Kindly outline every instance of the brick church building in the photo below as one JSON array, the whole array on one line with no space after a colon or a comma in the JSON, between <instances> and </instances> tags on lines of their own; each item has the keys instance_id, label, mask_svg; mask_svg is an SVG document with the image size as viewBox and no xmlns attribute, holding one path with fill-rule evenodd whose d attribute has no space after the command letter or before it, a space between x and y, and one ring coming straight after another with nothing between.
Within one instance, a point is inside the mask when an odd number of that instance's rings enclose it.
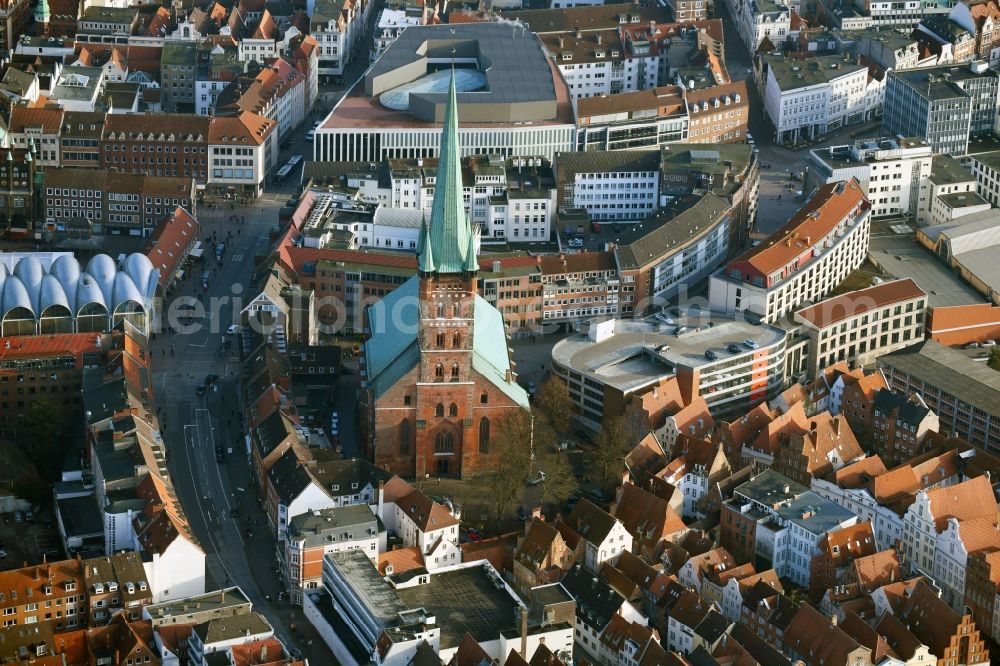
<instances>
[{"instance_id":1,"label":"brick church building","mask_svg":"<svg viewBox=\"0 0 1000 666\"><path fill-rule=\"evenodd\" d=\"M463 202L455 86L452 80L447 103L431 218L424 223L418 248L419 273L367 310L370 337L364 346L361 403L361 431L369 455L378 467L411 479L432 476L470 476L490 469L495 459L496 422L513 410L530 409L526 392L517 384L508 353L508 341L501 313L477 294L476 234L467 217Z\"/></svg>"}]
</instances>

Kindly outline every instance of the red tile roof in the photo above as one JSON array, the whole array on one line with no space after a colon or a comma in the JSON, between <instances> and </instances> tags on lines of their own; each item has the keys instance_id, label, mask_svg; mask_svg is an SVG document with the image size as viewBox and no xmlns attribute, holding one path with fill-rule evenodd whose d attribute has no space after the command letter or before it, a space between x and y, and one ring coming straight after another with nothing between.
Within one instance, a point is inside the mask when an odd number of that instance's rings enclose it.
<instances>
[{"instance_id":1,"label":"red tile roof","mask_svg":"<svg viewBox=\"0 0 1000 666\"><path fill-rule=\"evenodd\" d=\"M98 343L98 334L92 333L77 333L75 334L64 334L10 337L6 338L0 338L0 361L60 356L72 354L75 358L77 369L81 368L83 360L82 355L87 352L94 352L102 348Z\"/></svg>"},{"instance_id":2,"label":"red tile roof","mask_svg":"<svg viewBox=\"0 0 1000 666\"><path fill-rule=\"evenodd\" d=\"M208 134L209 142L216 143L245 145L250 143L261 145L277 127L277 122L254 113L244 111L235 117L215 117L210 124Z\"/></svg>"},{"instance_id":3,"label":"red tile roof","mask_svg":"<svg viewBox=\"0 0 1000 666\"><path fill-rule=\"evenodd\" d=\"M173 214L162 221L151 236L147 246L146 254L153 266L160 270L159 282L162 287L170 282L181 258L186 255L193 243L198 239L200 226L197 220L182 207L177 207Z\"/></svg>"},{"instance_id":4,"label":"red tile roof","mask_svg":"<svg viewBox=\"0 0 1000 666\"><path fill-rule=\"evenodd\" d=\"M960 483L927 491L930 512L934 518L936 529L939 533L946 527L948 519L953 517L962 521L986 515L994 515L1000 511L988 477L981 476Z\"/></svg>"},{"instance_id":5,"label":"red tile roof","mask_svg":"<svg viewBox=\"0 0 1000 666\"><path fill-rule=\"evenodd\" d=\"M925 297L926 293L918 287L911 277L887 282L826 300L800 310L795 313L798 318L818 328L823 328L858 315L895 303Z\"/></svg>"},{"instance_id":6,"label":"red tile roof","mask_svg":"<svg viewBox=\"0 0 1000 666\"><path fill-rule=\"evenodd\" d=\"M11 112L9 130L12 134L21 132L27 127L42 127L45 134L58 134L61 128L64 110L51 108L33 108L18 106L14 106Z\"/></svg>"},{"instance_id":7,"label":"red tile roof","mask_svg":"<svg viewBox=\"0 0 1000 666\"><path fill-rule=\"evenodd\" d=\"M838 225L849 217L859 206L866 205L866 196L857 181L852 179L849 183L831 183L820 188L793 216L787 223L758 245L744 253L729 263L729 269L739 269L742 275L750 270L765 278L781 271L788 265L804 265L811 257L813 248L831 233Z\"/></svg>"},{"instance_id":8,"label":"red tile roof","mask_svg":"<svg viewBox=\"0 0 1000 666\"><path fill-rule=\"evenodd\" d=\"M411 547L409 548L401 548L383 553L378 556L378 570L382 575L386 575L386 567L391 565L393 570L393 574L400 574L414 569L424 567L424 562L423 557L418 547Z\"/></svg>"}]
</instances>

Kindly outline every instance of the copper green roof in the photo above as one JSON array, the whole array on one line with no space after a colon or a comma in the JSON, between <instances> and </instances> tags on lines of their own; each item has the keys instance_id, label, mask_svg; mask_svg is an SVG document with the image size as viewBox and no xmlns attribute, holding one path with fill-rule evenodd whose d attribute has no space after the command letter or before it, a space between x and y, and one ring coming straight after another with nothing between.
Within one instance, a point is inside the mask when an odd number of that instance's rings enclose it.
<instances>
[{"instance_id":1,"label":"copper green roof","mask_svg":"<svg viewBox=\"0 0 1000 666\"><path fill-rule=\"evenodd\" d=\"M449 89L449 97L445 115L429 230L421 235L419 258L420 270L425 273L435 273L452 274L477 271L474 233L465 212L462 193L461 149L458 134L457 106L455 78L452 74Z\"/></svg>"},{"instance_id":2,"label":"copper green roof","mask_svg":"<svg viewBox=\"0 0 1000 666\"><path fill-rule=\"evenodd\" d=\"M420 352L417 333L419 327L419 278L416 275L367 309L371 337L365 343L365 380L377 400L420 363ZM473 369L500 390L515 403L526 409L530 409L527 393L517 382L507 377L507 371L511 369L508 347L502 314L494 307L477 294L474 305Z\"/></svg>"}]
</instances>

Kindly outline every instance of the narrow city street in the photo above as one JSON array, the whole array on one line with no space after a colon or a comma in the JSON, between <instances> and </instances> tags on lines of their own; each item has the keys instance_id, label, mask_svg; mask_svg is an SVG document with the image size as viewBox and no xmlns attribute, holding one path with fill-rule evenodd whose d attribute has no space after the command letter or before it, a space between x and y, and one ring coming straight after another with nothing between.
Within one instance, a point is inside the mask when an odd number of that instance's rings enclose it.
<instances>
[{"instance_id":1,"label":"narrow city street","mask_svg":"<svg viewBox=\"0 0 1000 666\"><path fill-rule=\"evenodd\" d=\"M223 304L192 333L161 333L151 344L157 402L167 446L171 477L191 526L207 555L207 589L237 584L272 624L279 638L319 664L329 663L329 656L299 611L291 608L284 597L279 601L280 583L275 571L275 538L268 528L258 489L250 482L250 466L240 421L239 400L239 357L235 337L226 350L220 349L228 326L239 319L232 302L238 298L237 307L255 295L246 289L257 251L268 244L268 230L278 223L277 213L286 196L264 196L252 207L230 208L228 204L202 208L203 236L227 240L221 268L210 250L206 251L205 267L214 271L206 295ZM172 297L202 295L200 270L194 270ZM200 396L196 391L209 374L219 375L215 385ZM216 463L216 444L222 447L223 463ZM242 222L229 221L233 215Z\"/></svg>"}]
</instances>

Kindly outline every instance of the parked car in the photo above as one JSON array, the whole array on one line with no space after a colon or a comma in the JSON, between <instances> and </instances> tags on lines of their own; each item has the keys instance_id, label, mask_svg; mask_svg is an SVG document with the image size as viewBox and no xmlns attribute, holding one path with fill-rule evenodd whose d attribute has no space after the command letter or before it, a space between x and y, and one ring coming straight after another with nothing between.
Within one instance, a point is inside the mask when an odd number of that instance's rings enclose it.
<instances>
[{"instance_id":1,"label":"parked car","mask_svg":"<svg viewBox=\"0 0 1000 666\"><path fill-rule=\"evenodd\" d=\"M0 559L5 559L8 555L8 554L6 550L2 548L0 548Z\"/></svg>"},{"instance_id":2,"label":"parked car","mask_svg":"<svg viewBox=\"0 0 1000 666\"><path fill-rule=\"evenodd\" d=\"M23 512L19 511L15 511L14 514L14 522L16 523L20 523L24 522L24 516Z\"/></svg>"},{"instance_id":3,"label":"parked car","mask_svg":"<svg viewBox=\"0 0 1000 666\"><path fill-rule=\"evenodd\" d=\"M315 129L310 129L306 134L306 140L311 142L314 140L316 132Z\"/></svg>"},{"instance_id":4,"label":"parked car","mask_svg":"<svg viewBox=\"0 0 1000 666\"><path fill-rule=\"evenodd\" d=\"M667 312L662 311L655 315L656 319L665 324L674 324L674 320L669 316Z\"/></svg>"},{"instance_id":5,"label":"parked car","mask_svg":"<svg viewBox=\"0 0 1000 666\"><path fill-rule=\"evenodd\" d=\"M740 345L733 343L735 344L730 344L727 346L727 350L731 353L739 353L741 350L739 346Z\"/></svg>"},{"instance_id":6,"label":"parked car","mask_svg":"<svg viewBox=\"0 0 1000 666\"><path fill-rule=\"evenodd\" d=\"M237 324L231 324L227 329L227 335L235 335L240 331L241 327Z\"/></svg>"},{"instance_id":7,"label":"parked car","mask_svg":"<svg viewBox=\"0 0 1000 666\"><path fill-rule=\"evenodd\" d=\"M204 396L206 392L206 387L203 385L198 385L196 388L196 395L199 396Z\"/></svg>"},{"instance_id":8,"label":"parked car","mask_svg":"<svg viewBox=\"0 0 1000 666\"><path fill-rule=\"evenodd\" d=\"M527 484L530 486L536 486L545 481L546 477L545 472L540 470L537 474L527 479Z\"/></svg>"},{"instance_id":9,"label":"parked car","mask_svg":"<svg viewBox=\"0 0 1000 666\"><path fill-rule=\"evenodd\" d=\"M982 343L983 348L984 347L992 347L997 345L997 342L994 340L987 340Z\"/></svg>"},{"instance_id":10,"label":"parked car","mask_svg":"<svg viewBox=\"0 0 1000 666\"><path fill-rule=\"evenodd\" d=\"M583 238L573 237L568 242L568 247L575 248L579 248L583 247Z\"/></svg>"},{"instance_id":11,"label":"parked car","mask_svg":"<svg viewBox=\"0 0 1000 666\"><path fill-rule=\"evenodd\" d=\"M759 349L759 344L754 341L750 339L743 340L744 345L750 349L753 350Z\"/></svg>"},{"instance_id":12,"label":"parked car","mask_svg":"<svg viewBox=\"0 0 1000 666\"><path fill-rule=\"evenodd\" d=\"M718 354L711 350L706 350L704 354L705 358L710 361L714 361L718 359Z\"/></svg>"}]
</instances>

